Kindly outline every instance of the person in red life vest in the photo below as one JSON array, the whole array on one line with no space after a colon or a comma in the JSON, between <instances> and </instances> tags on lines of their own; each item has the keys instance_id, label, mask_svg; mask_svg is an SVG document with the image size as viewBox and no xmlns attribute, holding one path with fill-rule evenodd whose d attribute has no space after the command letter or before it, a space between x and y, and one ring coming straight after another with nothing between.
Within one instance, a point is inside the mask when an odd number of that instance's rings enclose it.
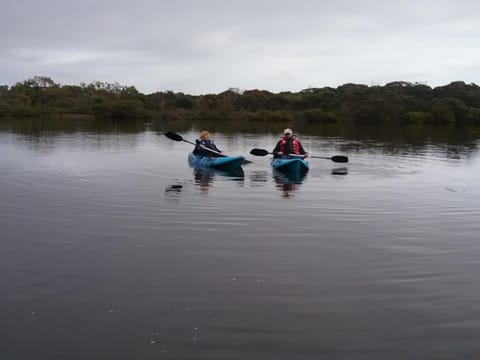
<instances>
[{"instance_id":1,"label":"person in red life vest","mask_svg":"<svg viewBox=\"0 0 480 360\"><path fill-rule=\"evenodd\" d=\"M304 159L308 157L308 152L305 151L301 143L293 133L291 129L288 128L283 131L283 136L277 143L275 147L272 152L275 158L277 158L290 155L290 154L303 155Z\"/></svg>"},{"instance_id":2,"label":"person in red life vest","mask_svg":"<svg viewBox=\"0 0 480 360\"><path fill-rule=\"evenodd\" d=\"M196 140L196 145L192 153L199 156L210 157L215 157L224 156L224 153L219 149L217 147L212 139L209 131L202 131L200 134L199 139Z\"/></svg>"}]
</instances>

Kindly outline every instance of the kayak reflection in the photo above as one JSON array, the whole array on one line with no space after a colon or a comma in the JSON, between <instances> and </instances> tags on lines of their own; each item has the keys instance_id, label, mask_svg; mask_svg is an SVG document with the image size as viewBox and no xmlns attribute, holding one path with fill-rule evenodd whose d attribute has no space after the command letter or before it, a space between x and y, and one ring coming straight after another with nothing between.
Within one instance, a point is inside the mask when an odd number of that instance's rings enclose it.
<instances>
[{"instance_id":1,"label":"kayak reflection","mask_svg":"<svg viewBox=\"0 0 480 360\"><path fill-rule=\"evenodd\" d=\"M199 187L202 192L207 192L213 184L214 180L223 178L223 180L227 180L243 182L244 180L244 172L242 168L239 168L230 170L226 170L204 169L194 168L194 174L195 184Z\"/></svg>"},{"instance_id":2,"label":"kayak reflection","mask_svg":"<svg viewBox=\"0 0 480 360\"><path fill-rule=\"evenodd\" d=\"M280 171L273 168L273 178L276 184L276 186L282 193L282 197L288 197L292 196L294 191L298 190L299 186L303 183L303 181L308 173L292 172Z\"/></svg>"}]
</instances>

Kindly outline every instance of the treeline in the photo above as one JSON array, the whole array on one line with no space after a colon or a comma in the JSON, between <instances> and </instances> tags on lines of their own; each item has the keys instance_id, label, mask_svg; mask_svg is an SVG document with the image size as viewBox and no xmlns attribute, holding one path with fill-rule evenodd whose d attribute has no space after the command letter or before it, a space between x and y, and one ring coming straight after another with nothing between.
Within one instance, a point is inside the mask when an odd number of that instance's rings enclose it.
<instances>
[{"instance_id":1,"label":"treeline","mask_svg":"<svg viewBox=\"0 0 480 360\"><path fill-rule=\"evenodd\" d=\"M79 86L71 85L58 85L51 78L38 76L30 79L20 82L9 88L5 86L0 86L0 116L16 116L21 117L51 115L79 115L109 118L144 118L149 116L148 112L145 107L145 96L137 91L135 87L122 86L117 83L94 82L87 85L83 83Z\"/></svg>"},{"instance_id":2,"label":"treeline","mask_svg":"<svg viewBox=\"0 0 480 360\"><path fill-rule=\"evenodd\" d=\"M480 124L480 87L475 84L469 84L459 81L443 86L432 88L424 84L404 82L392 82L382 86L369 86L358 84L347 84L337 87L311 88L296 92L286 92L274 93L262 90L252 90L242 91L231 89L222 93L196 96L171 91L142 94L135 87L101 82L77 85L59 85L49 78L39 76L18 83L11 87L0 85L0 116L17 116L21 117L50 115L98 117L120 119L212 120L261 122L280 121L295 123L302 122L306 124L346 122L359 123L377 123L390 122L398 124L417 123L430 124Z\"/></svg>"}]
</instances>

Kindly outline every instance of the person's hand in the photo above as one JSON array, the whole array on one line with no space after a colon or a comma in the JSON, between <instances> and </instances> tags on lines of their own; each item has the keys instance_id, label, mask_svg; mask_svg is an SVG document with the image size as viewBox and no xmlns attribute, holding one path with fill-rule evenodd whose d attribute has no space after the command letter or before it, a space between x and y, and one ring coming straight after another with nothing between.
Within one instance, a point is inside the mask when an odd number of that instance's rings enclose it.
<instances>
[{"instance_id":1,"label":"person's hand","mask_svg":"<svg viewBox=\"0 0 480 360\"><path fill-rule=\"evenodd\" d=\"M278 157L279 156L282 156L284 154L282 153L284 152L281 151L277 152Z\"/></svg>"},{"instance_id":2,"label":"person's hand","mask_svg":"<svg viewBox=\"0 0 480 360\"><path fill-rule=\"evenodd\" d=\"M304 155L304 158L308 158L309 156L308 152L307 151Z\"/></svg>"}]
</instances>

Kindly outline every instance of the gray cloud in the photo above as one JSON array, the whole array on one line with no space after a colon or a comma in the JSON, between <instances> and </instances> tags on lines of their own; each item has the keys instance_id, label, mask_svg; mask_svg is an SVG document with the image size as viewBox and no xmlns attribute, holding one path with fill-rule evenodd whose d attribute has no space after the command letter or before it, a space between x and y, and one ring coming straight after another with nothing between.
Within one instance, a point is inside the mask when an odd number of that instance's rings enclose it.
<instances>
[{"instance_id":1,"label":"gray cloud","mask_svg":"<svg viewBox=\"0 0 480 360\"><path fill-rule=\"evenodd\" d=\"M12 84L35 75L49 76L61 84L75 84L97 80L133 85L145 93L168 90L197 94L223 91L229 87L258 88L273 91L296 91L308 87L337 86L347 82L378 84L399 80L424 82L434 86L457 80L478 83L480 52L475 45L480 33L479 6L476 1L460 0L456 2L426 0L389 2L374 0L306 1L265 0L234 2L216 0L138 1L88 0L80 2L53 0L3 0L0 5L0 84Z\"/></svg>"}]
</instances>

